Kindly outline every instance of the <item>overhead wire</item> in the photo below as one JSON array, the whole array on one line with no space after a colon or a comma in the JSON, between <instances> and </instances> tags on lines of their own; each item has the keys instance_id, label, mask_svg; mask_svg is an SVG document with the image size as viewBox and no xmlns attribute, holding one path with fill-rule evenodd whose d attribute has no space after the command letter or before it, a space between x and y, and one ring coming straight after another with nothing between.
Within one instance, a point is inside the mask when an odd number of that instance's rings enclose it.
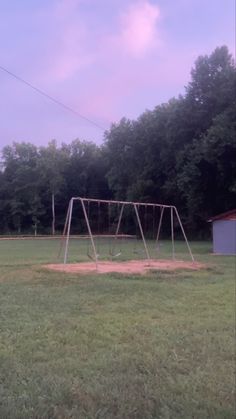
<instances>
[{"instance_id":1,"label":"overhead wire","mask_svg":"<svg viewBox=\"0 0 236 419\"><path fill-rule=\"evenodd\" d=\"M38 93L47 98L53 102L67 110L67 111L71 112L78 117L84 120L93 125L99 129L103 131L107 130L99 124L70 107L42 90L32 84L14 73L4 67L0 65L0 70L1 70L17 80L22 83L26 85Z\"/></svg>"}]
</instances>

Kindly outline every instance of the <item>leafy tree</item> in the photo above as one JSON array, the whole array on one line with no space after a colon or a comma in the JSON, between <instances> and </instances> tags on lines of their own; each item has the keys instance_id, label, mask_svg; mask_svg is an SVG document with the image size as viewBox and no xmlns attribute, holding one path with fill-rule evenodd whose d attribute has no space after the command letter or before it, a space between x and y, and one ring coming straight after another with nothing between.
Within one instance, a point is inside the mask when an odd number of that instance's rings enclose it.
<instances>
[{"instance_id":1,"label":"leafy tree","mask_svg":"<svg viewBox=\"0 0 236 419\"><path fill-rule=\"evenodd\" d=\"M137 121L121 120L119 124L114 124L105 136L105 142L110 168L107 174L110 187L117 197L171 203L177 205L185 216L186 222L197 232L199 228L204 229L206 219L215 212L227 209L233 205L233 193L235 186L233 179L234 166L235 120L235 98L236 76L235 65L226 47L219 47L209 56L199 57L191 73L191 81L186 89L186 94L157 107L152 111L147 111L139 117Z\"/></svg>"},{"instance_id":2,"label":"leafy tree","mask_svg":"<svg viewBox=\"0 0 236 419\"><path fill-rule=\"evenodd\" d=\"M104 152L110 168L107 174L107 178L109 183L109 186L114 193L117 199L124 199L129 197L128 189L134 182L137 170L139 166L137 159L139 159L139 154L134 155L134 144L136 143L136 149L139 145L134 141L136 140L134 124L132 121L123 118L119 124L113 124L110 130L105 133L105 145Z\"/></svg>"},{"instance_id":3,"label":"leafy tree","mask_svg":"<svg viewBox=\"0 0 236 419\"><path fill-rule=\"evenodd\" d=\"M217 116L209 129L199 140L195 140L184 156L182 162L182 167L179 172L178 179L178 185L182 195L185 197L189 216L188 220L194 229L203 229L206 219L210 216L227 210L235 205L236 189L236 185L235 181L236 177L236 120L233 106Z\"/></svg>"},{"instance_id":4,"label":"leafy tree","mask_svg":"<svg viewBox=\"0 0 236 419\"><path fill-rule=\"evenodd\" d=\"M200 56L196 61L195 66L191 72L191 77L192 79L186 89L186 107L188 110L189 122L193 127L195 131L193 137L194 139L206 131L211 125L214 118L223 111L231 104L235 102L235 93L236 83L235 64L231 55L230 55L226 46L222 46L215 49L210 56Z\"/></svg>"},{"instance_id":5,"label":"leafy tree","mask_svg":"<svg viewBox=\"0 0 236 419\"><path fill-rule=\"evenodd\" d=\"M85 141L81 141L77 139L73 141L70 145L63 144L63 148L69 157L68 163L65 170L66 187L68 199L74 196L88 196L96 198L100 196L106 196L108 193L108 187L105 175L107 168L105 158L101 149L91 142Z\"/></svg>"},{"instance_id":6,"label":"leafy tree","mask_svg":"<svg viewBox=\"0 0 236 419\"><path fill-rule=\"evenodd\" d=\"M234 62L226 47L217 47L210 56L199 56L191 73L191 80L186 89L185 95L174 98L152 110L146 111L135 120L123 119L114 125L105 133L104 142L100 148L94 143L77 139L70 144L62 144L59 148L54 139L47 146L38 148L28 143L16 143L2 150L2 167L0 173L0 221L3 232L15 229L19 231L33 225L36 234L39 223L44 226L51 223L53 235L56 227L61 227L68 202L72 196L85 196L97 198L105 198L114 197L118 199L136 200L171 203L177 206L184 217L185 223L196 234L205 230L205 221L211 215L228 209L234 206L236 189L235 178L236 119L235 112L236 71Z\"/></svg>"},{"instance_id":7,"label":"leafy tree","mask_svg":"<svg viewBox=\"0 0 236 419\"><path fill-rule=\"evenodd\" d=\"M64 172L67 159L67 154L62 150L57 148L57 144L55 140L49 142L48 147L41 147L39 150L39 155L38 166L41 176L41 190L43 195L50 194L51 198L51 210L52 218L51 227L52 235L55 235L55 224L56 220L55 205L55 196L59 194L62 189L64 185Z\"/></svg>"},{"instance_id":8,"label":"leafy tree","mask_svg":"<svg viewBox=\"0 0 236 419\"><path fill-rule=\"evenodd\" d=\"M4 170L3 177L4 177L5 205L5 209L9 210L9 215L14 228L21 234L22 228L32 224L33 218L38 218L42 213L42 208L39 193L39 174L37 168L37 160L38 156L37 147L29 143L15 143L11 146L8 146L3 149L2 154ZM37 199L37 205L31 205Z\"/></svg>"}]
</instances>

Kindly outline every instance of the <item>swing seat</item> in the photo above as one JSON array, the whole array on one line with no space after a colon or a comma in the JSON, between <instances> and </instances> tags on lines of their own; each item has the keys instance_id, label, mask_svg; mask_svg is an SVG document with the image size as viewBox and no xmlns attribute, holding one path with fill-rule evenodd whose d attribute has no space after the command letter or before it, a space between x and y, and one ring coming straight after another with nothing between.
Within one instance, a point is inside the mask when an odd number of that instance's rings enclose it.
<instances>
[{"instance_id":1,"label":"swing seat","mask_svg":"<svg viewBox=\"0 0 236 419\"><path fill-rule=\"evenodd\" d=\"M111 252L109 252L112 257L119 257L122 253L120 250L118 253L114 253L110 251Z\"/></svg>"},{"instance_id":2,"label":"swing seat","mask_svg":"<svg viewBox=\"0 0 236 419\"><path fill-rule=\"evenodd\" d=\"M156 251L160 251L162 246L162 245L163 244L159 243L155 246L156 250Z\"/></svg>"},{"instance_id":3,"label":"swing seat","mask_svg":"<svg viewBox=\"0 0 236 419\"><path fill-rule=\"evenodd\" d=\"M133 253L136 254L141 254L145 253L145 250L133 250Z\"/></svg>"},{"instance_id":4,"label":"swing seat","mask_svg":"<svg viewBox=\"0 0 236 419\"><path fill-rule=\"evenodd\" d=\"M89 253L87 253L87 255L91 260L95 261L95 259L93 255ZM99 258L99 254L96 254L97 260Z\"/></svg>"}]
</instances>

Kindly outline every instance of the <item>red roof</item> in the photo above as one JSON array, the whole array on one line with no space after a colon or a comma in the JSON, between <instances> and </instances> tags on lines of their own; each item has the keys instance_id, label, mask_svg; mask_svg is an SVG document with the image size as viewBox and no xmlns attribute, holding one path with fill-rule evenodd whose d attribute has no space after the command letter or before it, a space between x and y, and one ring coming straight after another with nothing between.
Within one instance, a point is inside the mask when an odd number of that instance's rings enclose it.
<instances>
[{"instance_id":1,"label":"red roof","mask_svg":"<svg viewBox=\"0 0 236 419\"><path fill-rule=\"evenodd\" d=\"M236 220L236 209L235 209L228 211L215 216L208 220L210 222L218 220Z\"/></svg>"}]
</instances>

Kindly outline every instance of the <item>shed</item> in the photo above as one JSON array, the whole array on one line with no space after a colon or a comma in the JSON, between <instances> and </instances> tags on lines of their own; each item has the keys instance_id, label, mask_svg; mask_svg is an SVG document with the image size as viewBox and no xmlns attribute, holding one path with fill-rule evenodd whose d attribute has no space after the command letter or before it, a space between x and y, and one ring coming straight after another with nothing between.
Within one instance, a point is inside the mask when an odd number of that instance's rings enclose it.
<instances>
[{"instance_id":1,"label":"shed","mask_svg":"<svg viewBox=\"0 0 236 419\"><path fill-rule=\"evenodd\" d=\"M236 255L236 209L231 210L213 217L207 221L212 222L213 244L213 252L215 253L229 255Z\"/></svg>"}]
</instances>

